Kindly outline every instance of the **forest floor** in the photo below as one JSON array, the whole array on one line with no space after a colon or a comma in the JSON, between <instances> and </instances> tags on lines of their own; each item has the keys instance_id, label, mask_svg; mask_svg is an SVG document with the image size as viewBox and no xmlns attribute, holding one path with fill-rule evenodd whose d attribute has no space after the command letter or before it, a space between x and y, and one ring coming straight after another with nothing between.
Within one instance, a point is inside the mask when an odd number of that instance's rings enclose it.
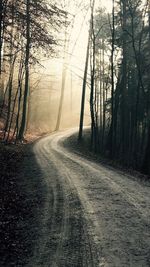
<instances>
[{"instance_id":1,"label":"forest floor","mask_svg":"<svg viewBox=\"0 0 150 267\"><path fill-rule=\"evenodd\" d=\"M0 197L0 208L1 212L0 225L0 237L1 241L0 258L0 266L5 267L20 267L24 266L31 267L125 267L129 266L144 267L150 267L150 183L146 180L141 180L136 177L127 175L123 172L96 162L90 156L88 152L83 156L81 147L77 148L75 137L70 137L74 131L69 131L65 132L55 133L40 139L32 144L22 145L0 145L0 178L2 191Z\"/></svg>"},{"instance_id":2,"label":"forest floor","mask_svg":"<svg viewBox=\"0 0 150 267\"><path fill-rule=\"evenodd\" d=\"M61 262L59 266L69 267L74 266L78 267L83 266L98 266L96 265L91 265L91 261L95 263L95 260L91 260L91 247L85 230L86 226L85 220L82 214L83 212L79 199L72 189L68 196L64 196L64 191L60 182L59 184L57 177L57 170L54 168L50 168L49 179L40 167L37 161L33 148L34 144L30 143L25 145L22 144L16 145L11 144L7 145L1 143L0 148L0 180L1 184L0 205L0 239L1 243L0 256L0 267L20 267L22 266L37 267L43 266L44 267L56 266L57 261ZM64 255L58 255L61 251L62 241L60 237L62 235L66 239L63 245ZM36 138L28 137L31 141ZM66 236L63 232L66 231Z\"/></svg>"},{"instance_id":3,"label":"forest floor","mask_svg":"<svg viewBox=\"0 0 150 267\"><path fill-rule=\"evenodd\" d=\"M25 171L25 165L31 161L34 170L33 152L32 152L31 145L16 145L8 144L10 145L0 144L0 182L1 186L0 203L0 240L1 244L0 253L0 267L21 266L25 266L28 259L32 256L34 244L35 240L38 235L37 231L37 227L39 218L37 216L37 210L41 207L42 209L42 199L45 194L44 189L41 185L40 179L32 177L30 182L29 177Z\"/></svg>"}]
</instances>

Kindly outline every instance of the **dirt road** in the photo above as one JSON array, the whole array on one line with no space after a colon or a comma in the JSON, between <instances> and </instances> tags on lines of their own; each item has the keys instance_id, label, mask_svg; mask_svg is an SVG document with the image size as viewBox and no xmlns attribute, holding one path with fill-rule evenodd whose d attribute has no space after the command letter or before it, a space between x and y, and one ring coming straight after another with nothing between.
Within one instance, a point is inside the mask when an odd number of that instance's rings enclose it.
<instances>
[{"instance_id":1,"label":"dirt road","mask_svg":"<svg viewBox=\"0 0 150 267\"><path fill-rule=\"evenodd\" d=\"M32 258L28 266L34 267L45 266L43 267L54 266L75 267L86 266L125 267L146 267L150 266L150 187L146 184L141 183L137 180L131 177L126 176L121 173L92 162L67 150L62 144L62 140L73 132L69 131L51 135L42 139L35 144L34 151L36 158L41 170L42 175L47 187L47 191L45 197L45 203L43 215L41 222L41 233Z\"/></svg>"}]
</instances>

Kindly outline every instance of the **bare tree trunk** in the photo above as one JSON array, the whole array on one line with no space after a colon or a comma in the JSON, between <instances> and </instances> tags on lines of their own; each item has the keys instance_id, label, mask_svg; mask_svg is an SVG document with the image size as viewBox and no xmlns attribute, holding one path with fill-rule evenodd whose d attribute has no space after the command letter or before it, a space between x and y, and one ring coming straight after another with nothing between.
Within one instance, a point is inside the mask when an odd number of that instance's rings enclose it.
<instances>
[{"instance_id":1,"label":"bare tree trunk","mask_svg":"<svg viewBox=\"0 0 150 267\"><path fill-rule=\"evenodd\" d=\"M55 130L58 131L60 128L61 118L62 114L62 110L64 98L64 94L65 90L66 79L67 67L65 61L63 65L62 78L61 92L60 99L58 113L57 121Z\"/></svg>"},{"instance_id":2,"label":"bare tree trunk","mask_svg":"<svg viewBox=\"0 0 150 267\"><path fill-rule=\"evenodd\" d=\"M1 0L0 3L0 105L2 104L3 100L3 92L2 77L2 54L3 38L3 25L4 21L3 14L3 1Z\"/></svg>"},{"instance_id":3,"label":"bare tree trunk","mask_svg":"<svg viewBox=\"0 0 150 267\"><path fill-rule=\"evenodd\" d=\"M2 45L3 41L2 38L3 24L3 1L1 0L0 3L0 79L1 81L2 66ZM1 87L0 90L1 92Z\"/></svg>"},{"instance_id":4,"label":"bare tree trunk","mask_svg":"<svg viewBox=\"0 0 150 267\"><path fill-rule=\"evenodd\" d=\"M9 122L11 113L12 92L12 87L14 72L15 63L16 57L15 57L13 61L10 65L10 74L8 86L8 106L7 115L5 127L4 132L4 140L6 137L7 131L9 126Z\"/></svg>"},{"instance_id":5,"label":"bare tree trunk","mask_svg":"<svg viewBox=\"0 0 150 267\"><path fill-rule=\"evenodd\" d=\"M95 118L94 105L97 103L94 103L94 99L95 83L95 40L94 23L94 8L95 0L91 1L91 83L90 100L90 104L91 122L91 148L92 150L94 144L94 150L96 153L97 149L97 131L96 127Z\"/></svg>"},{"instance_id":6,"label":"bare tree trunk","mask_svg":"<svg viewBox=\"0 0 150 267\"><path fill-rule=\"evenodd\" d=\"M102 149L104 149L104 141L105 135L106 119L106 114L105 99L105 82L104 78L105 72L105 57L104 53L105 49L104 44L104 39L103 41L103 122L102 137Z\"/></svg>"},{"instance_id":7,"label":"bare tree trunk","mask_svg":"<svg viewBox=\"0 0 150 267\"><path fill-rule=\"evenodd\" d=\"M112 10L112 26L110 21L111 33L112 40L111 45L111 63L110 61L111 67L111 119L110 128L108 136L108 140L107 140L109 152L110 153L110 157L113 157L114 147L114 53L115 45L114 47L115 37L115 22L114 5L114 0L112 0L113 7Z\"/></svg>"},{"instance_id":8,"label":"bare tree trunk","mask_svg":"<svg viewBox=\"0 0 150 267\"><path fill-rule=\"evenodd\" d=\"M111 91L111 126L112 124L111 131L111 142L110 153L111 157L113 157L114 151L114 53L115 45L114 47L115 37L115 22L114 5L114 0L113 0L113 4L112 17L112 44L111 61L111 82L112 86Z\"/></svg>"},{"instance_id":9,"label":"bare tree trunk","mask_svg":"<svg viewBox=\"0 0 150 267\"><path fill-rule=\"evenodd\" d=\"M25 88L24 92L23 107L22 115L21 124L19 132L18 139L21 140L23 139L26 125L27 107L28 98L29 88L29 67L30 49L30 0L26 0L26 47L25 64Z\"/></svg>"},{"instance_id":10,"label":"bare tree trunk","mask_svg":"<svg viewBox=\"0 0 150 267\"><path fill-rule=\"evenodd\" d=\"M21 107L22 91L22 83L24 75L23 70L23 63L21 60L20 65L18 77L18 94L19 92L18 99L18 107L16 120L16 124L14 129L13 138L15 135L16 133L16 140L18 139L19 129L19 123L20 111Z\"/></svg>"},{"instance_id":11,"label":"bare tree trunk","mask_svg":"<svg viewBox=\"0 0 150 267\"><path fill-rule=\"evenodd\" d=\"M90 40L90 32L89 30L89 35L87 47L86 58L85 66L84 75L83 81L82 92L81 106L80 119L79 132L78 136L78 140L80 141L82 140L83 132L83 125L84 115L85 99L86 88L87 76L88 68L89 56Z\"/></svg>"},{"instance_id":12,"label":"bare tree trunk","mask_svg":"<svg viewBox=\"0 0 150 267\"><path fill-rule=\"evenodd\" d=\"M11 111L12 98L13 82L14 71L15 65L16 57L15 55L13 59L13 53L14 37L14 14L15 16L14 7L14 1L12 1L11 6L11 32L10 49L10 69L9 74L8 91L8 104L7 117L5 125L4 134L4 139L6 138L7 130L8 130L10 117Z\"/></svg>"},{"instance_id":13,"label":"bare tree trunk","mask_svg":"<svg viewBox=\"0 0 150 267\"><path fill-rule=\"evenodd\" d=\"M126 22L127 18L126 9L126 0L122 0L123 8L123 56L122 69L123 71L122 82L121 105L121 151L123 159L125 158L127 146L127 138L126 134L128 129L127 128L127 112L128 112L126 104L127 98L127 51L126 28Z\"/></svg>"},{"instance_id":14,"label":"bare tree trunk","mask_svg":"<svg viewBox=\"0 0 150 267\"><path fill-rule=\"evenodd\" d=\"M67 70L67 59L66 57L68 48L67 35L67 28L65 28L65 35L64 52L64 57L63 66L62 75L61 92L59 104L58 114L57 119L56 126L55 130L58 131L60 128L61 119L62 115L62 111L64 99L65 87L66 82Z\"/></svg>"},{"instance_id":15,"label":"bare tree trunk","mask_svg":"<svg viewBox=\"0 0 150 267\"><path fill-rule=\"evenodd\" d=\"M100 102L100 108L99 115L100 119L99 117L100 121L100 131L99 135L100 133L99 139L100 137L100 146L101 148L102 140L102 128L103 124L102 117L102 51L100 48L100 53L99 57L100 55L99 62L100 66L100 70L99 75L100 75L99 79L100 78L99 82L99 86Z\"/></svg>"},{"instance_id":16,"label":"bare tree trunk","mask_svg":"<svg viewBox=\"0 0 150 267\"><path fill-rule=\"evenodd\" d=\"M3 74L2 76L3 70L3 50L4 36L5 22L5 18L7 6L7 2L9 1L6 0L1 0L0 3L0 103L3 103L4 95L4 89ZM1 113L0 115L1 117Z\"/></svg>"},{"instance_id":17,"label":"bare tree trunk","mask_svg":"<svg viewBox=\"0 0 150 267\"><path fill-rule=\"evenodd\" d=\"M150 79L149 77L148 90L148 133L147 142L146 146L145 153L142 166L142 170L145 174L149 174L150 176ZM149 24L149 61L150 59L150 0L149 3L149 10L148 14Z\"/></svg>"},{"instance_id":18,"label":"bare tree trunk","mask_svg":"<svg viewBox=\"0 0 150 267\"><path fill-rule=\"evenodd\" d=\"M13 121L13 119L15 111L15 107L18 93L19 89L19 87L16 92L13 105L12 112L11 116L10 121L8 132L7 138L6 141L8 142L10 135L12 125Z\"/></svg>"}]
</instances>

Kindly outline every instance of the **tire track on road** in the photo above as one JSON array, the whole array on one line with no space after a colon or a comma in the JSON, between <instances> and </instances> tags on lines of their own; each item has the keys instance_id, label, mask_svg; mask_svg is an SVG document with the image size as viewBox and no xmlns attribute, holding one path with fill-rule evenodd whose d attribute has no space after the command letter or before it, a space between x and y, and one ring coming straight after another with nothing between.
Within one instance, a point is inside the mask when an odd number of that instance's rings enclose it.
<instances>
[{"instance_id":1,"label":"tire track on road","mask_svg":"<svg viewBox=\"0 0 150 267\"><path fill-rule=\"evenodd\" d=\"M46 260L44 264L32 265L38 267L42 266L47 267L119 267L135 266L138 267L150 267L150 259L149 255L150 249L150 215L149 211L150 203L150 195L149 188L141 184L137 181L121 173L90 161L82 157L72 153L63 147L62 143L64 138L66 138L73 132L69 131L64 133L56 133L39 141L35 146L35 152L39 165L43 171L43 178L47 184L49 191L53 191L54 202L46 212L45 222L49 219L49 224L46 231L45 242L43 252L47 246L44 256ZM43 255L40 255L40 262L42 262ZM47 199L47 202L52 201L52 199ZM50 218L49 213L52 213Z\"/></svg>"},{"instance_id":2,"label":"tire track on road","mask_svg":"<svg viewBox=\"0 0 150 267\"><path fill-rule=\"evenodd\" d=\"M49 266L54 267L95 267L99 265L94 265L90 249L90 241L87 237L87 231L84 217L82 208L77 194L73 187L68 183L65 172L61 173L59 172L58 167L60 163L53 154L50 149L49 137L46 143L42 140L36 144L34 150L37 157L37 160L43 172L43 178L46 179L47 186L49 191L52 191L53 197L53 203L51 203L50 208L45 207L46 211L41 228L47 224L46 233L44 237L42 236L40 241L41 243L40 255L35 254L34 259L36 258L34 265L30 265L38 267L42 266L47 267Z\"/></svg>"}]
</instances>

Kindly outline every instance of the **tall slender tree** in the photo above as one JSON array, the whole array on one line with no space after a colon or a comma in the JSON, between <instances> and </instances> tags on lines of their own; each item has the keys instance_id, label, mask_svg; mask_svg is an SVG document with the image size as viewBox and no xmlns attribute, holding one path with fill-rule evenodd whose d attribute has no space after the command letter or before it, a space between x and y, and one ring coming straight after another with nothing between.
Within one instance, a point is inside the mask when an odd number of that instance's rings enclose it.
<instances>
[{"instance_id":1,"label":"tall slender tree","mask_svg":"<svg viewBox=\"0 0 150 267\"><path fill-rule=\"evenodd\" d=\"M23 106L22 116L21 120L21 124L18 137L19 140L22 140L23 138L24 133L26 124L27 108L28 100L27 102L29 90L29 68L30 50L31 39L30 34L30 24L31 26L30 19L30 4L31 6L30 0L26 0L26 44L25 61L25 87L24 91Z\"/></svg>"}]
</instances>

